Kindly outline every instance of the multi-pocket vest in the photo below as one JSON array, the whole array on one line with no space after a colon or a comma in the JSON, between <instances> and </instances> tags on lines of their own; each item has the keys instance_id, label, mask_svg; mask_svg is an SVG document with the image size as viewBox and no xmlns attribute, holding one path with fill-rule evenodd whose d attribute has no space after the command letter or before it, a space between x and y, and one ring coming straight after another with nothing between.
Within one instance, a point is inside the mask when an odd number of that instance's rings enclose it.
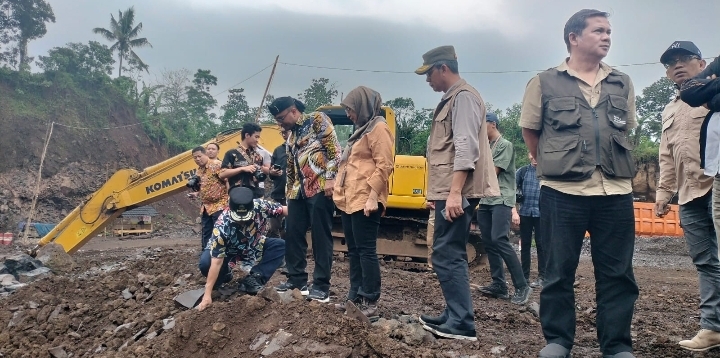
<instances>
[{"instance_id":1,"label":"multi-pocket vest","mask_svg":"<svg viewBox=\"0 0 720 358\"><path fill-rule=\"evenodd\" d=\"M605 176L611 178L633 178L636 172L636 168L631 152L633 147L626 137L628 114L629 76L614 69L602 83L600 97L596 106L592 108L581 92L576 79L565 72L551 69L539 74L542 93L542 105L543 109L542 128L538 143L537 158L537 172L539 177L546 180L581 181L590 178L598 166Z\"/></svg>"}]
</instances>

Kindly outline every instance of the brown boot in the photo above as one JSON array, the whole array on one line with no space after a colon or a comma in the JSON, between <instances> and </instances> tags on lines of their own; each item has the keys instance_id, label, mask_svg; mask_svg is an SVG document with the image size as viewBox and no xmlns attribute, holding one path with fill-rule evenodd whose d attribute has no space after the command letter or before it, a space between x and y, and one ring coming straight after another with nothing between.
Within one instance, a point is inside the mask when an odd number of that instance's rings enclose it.
<instances>
[{"instance_id":1,"label":"brown boot","mask_svg":"<svg viewBox=\"0 0 720 358\"><path fill-rule=\"evenodd\" d=\"M716 347L720 347L720 332L718 332L706 329L702 329L690 340L684 340L679 342L679 344L682 348L693 351L704 351Z\"/></svg>"},{"instance_id":2,"label":"brown boot","mask_svg":"<svg viewBox=\"0 0 720 358\"><path fill-rule=\"evenodd\" d=\"M345 297L341 302L334 305L335 309L342 312L345 312L347 307L346 306L346 302L349 301L356 302L360 301L357 298L353 300L348 297Z\"/></svg>"},{"instance_id":3,"label":"brown boot","mask_svg":"<svg viewBox=\"0 0 720 358\"><path fill-rule=\"evenodd\" d=\"M370 301L364 298L363 298L360 303L358 308L361 310L362 314L372 320L373 319L378 317L378 314L377 301Z\"/></svg>"}]
</instances>

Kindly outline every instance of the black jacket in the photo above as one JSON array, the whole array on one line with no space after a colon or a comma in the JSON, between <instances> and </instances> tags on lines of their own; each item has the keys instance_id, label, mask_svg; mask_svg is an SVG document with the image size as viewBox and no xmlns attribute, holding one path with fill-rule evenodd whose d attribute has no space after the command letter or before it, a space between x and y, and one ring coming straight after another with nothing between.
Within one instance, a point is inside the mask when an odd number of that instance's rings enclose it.
<instances>
[{"instance_id":1,"label":"black jacket","mask_svg":"<svg viewBox=\"0 0 720 358\"><path fill-rule=\"evenodd\" d=\"M716 112L720 112L720 55L710 63L705 70L695 77L684 81L680 87L680 96L682 100L692 107L698 107L707 104L710 111L705 118L701 128L700 139L699 137L700 145L701 168L705 168L705 149L707 138L707 129L711 116ZM706 78L714 74L719 78L710 80Z\"/></svg>"},{"instance_id":2,"label":"black jacket","mask_svg":"<svg viewBox=\"0 0 720 358\"><path fill-rule=\"evenodd\" d=\"M287 165L287 144L283 143L274 150L271 161L271 165L279 165L282 171L282 175L278 176L273 176L271 173L270 177L273 182L273 188L271 192L270 197L275 200L281 200L285 199L286 193L286 185L287 177L286 173Z\"/></svg>"}]
</instances>

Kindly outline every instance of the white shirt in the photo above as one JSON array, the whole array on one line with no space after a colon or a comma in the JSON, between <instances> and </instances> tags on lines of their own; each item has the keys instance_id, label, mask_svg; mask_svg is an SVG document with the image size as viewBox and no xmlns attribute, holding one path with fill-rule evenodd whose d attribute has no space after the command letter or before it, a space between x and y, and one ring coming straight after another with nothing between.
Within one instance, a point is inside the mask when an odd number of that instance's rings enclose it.
<instances>
[{"instance_id":1,"label":"white shirt","mask_svg":"<svg viewBox=\"0 0 720 358\"><path fill-rule=\"evenodd\" d=\"M707 129L707 136L705 146L705 163L704 174L713 177L720 172L720 112L715 112L710 118Z\"/></svg>"}]
</instances>

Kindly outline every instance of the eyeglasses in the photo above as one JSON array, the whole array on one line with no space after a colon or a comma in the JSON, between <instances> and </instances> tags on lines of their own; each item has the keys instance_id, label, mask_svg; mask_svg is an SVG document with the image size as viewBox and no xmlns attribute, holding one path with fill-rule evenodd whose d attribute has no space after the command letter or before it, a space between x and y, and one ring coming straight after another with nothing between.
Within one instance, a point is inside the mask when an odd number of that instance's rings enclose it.
<instances>
[{"instance_id":1,"label":"eyeglasses","mask_svg":"<svg viewBox=\"0 0 720 358\"><path fill-rule=\"evenodd\" d=\"M687 63L694 59L700 59L698 56L694 55L683 55L675 58L673 58L669 60L665 63L663 64L666 69L668 69L675 66L678 62Z\"/></svg>"},{"instance_id":2,"label":"eyeglasses","mask_svg":"<svg viewBox=\"0 0 720 358\"><path fill-rule=\"evenodd\" d=\"M291 110L286 113L286 114L281 117L275 117L275 121L281 123L279 122L284 122L285 118L291 113Z\"/></svg>"}]
</instances>

